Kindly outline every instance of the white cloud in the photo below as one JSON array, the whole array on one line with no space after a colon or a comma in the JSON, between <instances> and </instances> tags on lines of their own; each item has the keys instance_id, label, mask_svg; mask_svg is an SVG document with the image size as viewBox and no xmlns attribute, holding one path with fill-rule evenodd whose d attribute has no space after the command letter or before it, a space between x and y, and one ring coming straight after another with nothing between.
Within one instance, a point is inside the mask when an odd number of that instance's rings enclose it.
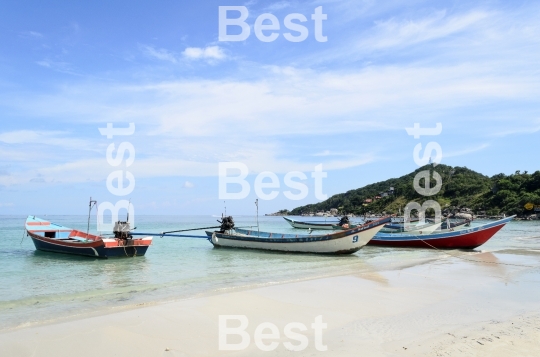
<instances>
[{"instance_id":1,"label":"white cloud","mask_svg":"<svg viewBox=\"0 0 540 357\"><path fill-rule=\"evenodd\" d=\"M37 177L30 179L29 182L34 183L44 183L46 182L44 178L40 177Z\"/></svg>"},{"instance_id":2,"label":"white cloud","mask_svg":"<svg viewBox=\"0 0 540 357\"><path fill-rule=\"evenodd\" d=\"M448 153L443 152L443 158L445 158L456 157L470 154L479 151L483 150L489 147L490 145L486 143L480 145L456 151L452 151Z\"/></svg>"},{"instance_id":3,"label":"white cloud","mask_svg":"<svg viewBox=\"0 0 540 357\"><path fill-rule=\"evenodd\" d=\"M50 68L51 66L51 62L44 60L42 61L37 61L36 64L41 65L39 66Z\"/></svg>"},{"instance_id":4,"label":"white cloud","mask_svg":"<svg viewBox=\"0 0 540 357\"><path fill-rule=\"evenodd\" d=\"M373 34L362 43L362 46L367 46L378 49L399 46L405 46L442 38L461 32L487 18L491 15L484 11L475 10L467 13L454 15L447 15L447 10L440 10L433 13L426 17L416 20L398 20L394 18L384 21L377 22L373 30Z\"/></svg>"},{"instance_id":5,"label":"white cloud","mask_svg":"<svg viewBox=\"0 0 540 357\"><path fill-rule=\"evenodd\" d=\"M540 131L540 118L532 121L525 126L520 125L516 125L516 123L512 123L511 127L503 129L496 130L489 134L489 136L498 137L505 137L510 135L523 134L532 134Z\"/></svg>"},{"instance_id":6,"label":"white cloud","mask_svg":"<svg viewBox=\"0 0 540 357\"><path fill-rule=\"evenodd\" d=\"M30 116L73 120L96 121L96 128L106 122L137 121L137 134L129 139L137 151L137 158L132 168L135 177L216 176L219 161L239 161L247 164L253 173L269 170L280 173L296 170L309 172L321 161L327 171L359 166L374 161L379 150L378 146L381 131L388 133L411 125L411 117L416 121L433 119L433 113L442 113L474 107L480 102L535 101L540 94L540 89L532 80L529 72L517 73L511 77L497 72L498 68L487 66L483 68L468 65L432 67L419 65L410 67L384 66L339 72L329 71L319 73L291 68L261 67L259 80L205 80L193 79L135 85L91 85L65 86L58 92L12 100L7 96L0 99L3 105ZM28 147L31 143L66 148L60 153L81 150L97 150L95 145L64 132L22 130L0 133L0 142L19 146L13 157L6 153L12 162L17 157L28 162L25 169L10 169L11 176L0 176L0 184L9 185L25 182L39 173L48 182L80 182L87 179L97 181L104 180L111 171L105 160L103 146L102 158L94 161L95 155L64 158L38 166L33 158L43 155L43 150ZM470 118L451 117L454 125L469 124ZM341 135L341 139L330 143L325 139L330 135ZM290 148L302 142L304 147ZM480 119L492 119L484 114Z\"/></svg>"},{"instance_id":7,"label":"white cloud","mask_svg":"<svg viewBox=\"0 0 540 357\"><path fill-rule=\"evenodd\" d=\"M187 47L182 53L183 58L189 60L205 60L209 62L213 62L225 59L226 55L222 48L218 46L208 46L203 48L195 47ZM159 60L176 64L180 61L175 54L168 50L161 48L162 49L157 49L151 46L145 45L139 45L139 47L146 55Z\"/></svg>"},{"instance_id":8,"label":"white cloud","mask_svg":"<svg viewBox=\"0 0 540 357\"><path fill-rule=\"evenodd\" d=\"M396 130L402 130L413 122L438 120L474 130L481 126L485 136L491 130L499 136L539 131L538 121L531 125L531 115L537 115L537 99L540 95L540 77L536 69L539 57L536 19L506 21L502 14L479 10L461 12L440 10L424 16L381 18L372 26L364 27L347 40L348 48L330 47L331 56L321 56L321 52L309 51L310 55L331 65L311 69L308 61L285 62L284 66L248 63L249 79L244 79L242 70L224 77L193 76L167 81L151 80L146 82L117 84L84 82L64 85L56 92L26 95L6 93L0 97L1 106L22 116L77 122L137 122L137 135L130 140L136 147L137 159L132 168L136 178L163 176L216 176L218 161L238 161L246 163L253 173L269 170L279 173L295 170L307 172L322 161L326 171L352 167L375 161L381 150L377 146ZM9 132L0 134L0 141L21 145L20 153L0 147L0 156L28 160L25 170L10 167L10 176L0 176L0 182L15 184L40 174L47 181L79 182L82 178L103 181L111 171L105 160L69 159L38 167L31 166L32 157L43 154L41 150L25 151L30 139L61 148L76 147L77 143L70 143L68 133ZM142 50L151 57L174 64L190 60L217 61L227 57L220 46L190 47L180 54L143 45ZM339 61L353 57L352 61L375 52L391 50L393 54L367 66L358 64L339 67ZM488 148L488 143L464 149L457 143L447 151L446 157L464 155ZM412 49L419 49L412 60L403 62L394 57ZM494 125L492 113L496 113L499 126Z\"/></svg>"},{"instance_id":9,"label":"white cloud","mask_svg":"<svg viewBox=\"0 0 540 357\"><path fill-rule=\"evenodd\" d=\"M174 54L169 51L165 49L156 49L150 46L144 45L140 45L140 47L145 54L149 56L163 61L167 61L172 63L175 64L178 62Z\"/></svg>"},{"instance_id":10,"label":"white cloud","mask_svg":"<svg viewBox=\"0 0 540 357\"><path fill-rule=\"evenodd\" d=\"M331 154L330 150L325 150L323 151L312 155L315 156L330 156Z\"/></svg>"},{"instance_id":11,"label":"white cloud","mask_svg":"<svg viewBox=\"0 0 540 357\"><path fill-rule=\"evenodd\" d=\"M348 157L352 158L357 156L358 154L354 152L350 151L341 151L327 150L323 150L323 151L312 154L311 156L318 157L331 157L329 156L336 157Z\"/></svg>"},{"instance_id":12,"label":"white cloud","mask_svg":"<svg viewBox=\"0 0 540 357\"><path fill-rule=\"evenodd\" d=\"M43 59L43 60L34 62L38 65L45 68L58 72L77 76L82 76L82 74L76 72L72 64L68 62L62 61L58 61L47 59Z\"/></svg>"},{"instance_id":13,"label":"white cloud","mask_svg":"<svg viewBox=\"0 0 540 357\"><path fill-rule=\"evenodd\" d=\"M36 31L26 31L21 34L22 37L29 37L39 39L44 37L44 35L43 34Z\"/></svg>"},{"instance_id":14,"label":"white cloud","mask_svg":"<svg viewBox=\"0 0 540 357\"><path fill-rule=\"evenodd\" d=\"M535 50L540 43L539 37L535 35L540 31L536 14L539 10L538 5L532 5L501 11L494 7L478 6L464 10L453 8L434 10L421 8L417 11L409 11L401 4L392 3L393 9L379 13L367 15L363 12L356 13L351 9L356 2L351 1L344 10L351 14L355 13L354 20L357 24L362 24L357 31L349 31L353 23L345 23L335 29L331 26L328 30L339 31L328 34L335 38L333 46L326 50L310 53L296 61L310 65L336 65L335 61L346 63L362 63L366 65L375 65L380 62L405 64L419 62L441 65L448 63L467 63L479 65L494 64L501 67L501 73L513 70L516 74L516 65L537 62L539 51ZM386 4L364 2L361 7L368 5L379 10L385 8ZM522 51L529 47L531 51ZM370 23L374 25L365 26Z\"/></svg>"},{"instance_id":15,"label":"white cloud","mask_svg":"<svg viewBox=\"0 0 540 357\"><path fill-rule=\"evenodd\" d=\"M149 139L145 138L146 145L132 141L137 153L143 152L145 157L137 158L129 170L137 180L146 178L165 177L206 177L217 176L218 170L218 162L223 161L238 161L247 165L251 174L255 174L265 171L270 171L280 174L292 171L312 172L317 164L322 164L325 171L336 170L363 165L375 161L375 156L367 152L342 159L326 160L317 159L309 160L295 160L291 158L277 157L284 153L284 149L268 143L259 144L251 142L244 144L220 142L210 146L205 143L200 143L185 147L177 144L173 150L158 150L157 155L150 155L145 149ZM0 185L10 186L28 182L30 176L30 182L64 183L95 182L103 182L115 168L111 167L104 157L99 159L88 159L76 160L15 171L10 176L0 176ZM177 158L193 152L200 152L204 156L191 159ZM188 188L194 187L193 182L187 181L182 186ZM213 152L215 156L209 157L208 152Z\"/></svg>"},{"instance_id":16,"label":"white cloud","mask_svg":"<svg viewBox=\"0 0 540 357\"><path fill-rule=\"evenodd\" d=\"M21 144L41 144L51 146L57 146L69 149L76 149L83 150L88 149L92 146L89 142L81 139L74 138L72 134L66 132L56 131L44 131L22 130L14 131L0 133L0 142L2 143L14 145Z\"/></svg>"},{"instance_id":17,"label":"white cloud","mask_svg":"<svg viewBox=\"0 0 540 357\"><path fill-rule=\"evenodd\" d=\"M291 7L291 3L288 1L277 1L279 2L275 2L268 6L264 8L265 13L266 12L270 12L277 11L290 7Z\"/></svg>"},{"instance_id":18,"label":"white cloud","mask_svg":"<svg viewBox=\"0 0 540 357\"><path fill-rule=\"evenodd\" d=\"M208 60L222 60L226 58L226 56L222 48L218 46L207 46L209 47L202 48L194 47L190 47L186 48L183 52L184 57L191 60L197 60L201 59Z\"/></svg>"}]
</instances>

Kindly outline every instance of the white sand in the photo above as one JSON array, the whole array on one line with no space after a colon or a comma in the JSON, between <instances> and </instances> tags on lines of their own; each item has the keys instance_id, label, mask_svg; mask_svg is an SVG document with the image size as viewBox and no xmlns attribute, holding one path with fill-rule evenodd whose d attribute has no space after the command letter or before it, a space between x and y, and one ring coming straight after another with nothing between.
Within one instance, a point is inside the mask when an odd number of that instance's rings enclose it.
<instances>
[{"instance_id":1,"label":"white sand","mask_svg":"<svg viewBox=\"0 0 540 357\"><path fill-rule=\"evenodd\" d=\"M487 263L472 263L452 258L395 271L342 276L267 287L175 302L65 322L0 333L0 356L101 356L269 356L488 356L540 356L540 269L490 264L494 262L516 262L516 256L486 253L474 257ZM260 323L271 322L279 328L281 336L279 347L272 352L261 352L253 342L243 351L220 351L218 344L218 315L245 315L249 320L247 331L253 340L254 330ZM298 343L283 336L283 327L290 322L300 322L307 326L308 347L299 353L286 350L282 342ZM323 333L322 342L329 348L326 352L316 351L313 331L309 326L319 314L328 327ZM526 264L535 264L540 259L527 257ZM238 336L232 336L228 342L239 342Z\"/></svg>"}]
</instances>

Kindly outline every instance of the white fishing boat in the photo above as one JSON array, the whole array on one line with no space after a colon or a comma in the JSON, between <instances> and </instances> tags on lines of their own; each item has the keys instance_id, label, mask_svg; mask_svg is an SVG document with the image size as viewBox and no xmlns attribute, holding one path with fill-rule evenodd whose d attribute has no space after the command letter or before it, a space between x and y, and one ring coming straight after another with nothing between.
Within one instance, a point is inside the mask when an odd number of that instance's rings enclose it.
<instances>
[{"instance_id":1,"label":"white fishing boat","mask_svg":"<svg viewBox=\"0 0 540 357\"><path fill-rule=\"evenodd\" d=\"M390 217L385 217L351 229L322 235L304 235L290 234L270 233L260 232L256 230L243 230L234 228L234 223L230 224L225 224L222 230L218 231L206 231L210 241L216 248L226 247L231 248L241 248L267 250L287 252L329 254L351 254L359 250L367 244L379 231L386 223L390 222Z\"/></svg>"}]
</instances>

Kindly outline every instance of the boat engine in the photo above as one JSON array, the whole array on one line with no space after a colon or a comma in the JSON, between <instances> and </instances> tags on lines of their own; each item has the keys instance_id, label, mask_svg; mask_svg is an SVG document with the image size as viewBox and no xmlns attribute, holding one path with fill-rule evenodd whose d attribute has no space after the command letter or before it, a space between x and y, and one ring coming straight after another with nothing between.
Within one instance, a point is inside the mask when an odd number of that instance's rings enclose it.
<instances>
[{"instance_id":1,"label":"boat engine","mask_svg":"<svg viewBox=\"0 0 540 357\"><path fill-rule=\"evenodd\" d=\"M348 225L350 224L349 217L347 216L343 216L340 220L340 221L338 225L343 227L346 223Z\"/></svg>"},{"instance_id":2,"label":"boat engine","mask_svg":"<svg viewBox=\"0 0 540 357\"><path fill-rule=\"evenodd\" d=\"M126 221L127 222L121 221L120 221L115 222L115 223L113 231L115 238L127 240L128 239L132 239L132 235L130 233L131 229L130 228L130 223Z\"/></svg>"},{"instance_id":3,"label":"boat engine","mask_svg":"<svg viewBox=\"0 0 540 357\"><path fill-rule=\"evenodd\" d=\"M235 225L234 221L232 216L225 216L227 217L222 217L222 220L217 220L221 225L220 229L220 233L225 233L223 232L228 231L234 229Z\"/></svg>"}]
</instances>

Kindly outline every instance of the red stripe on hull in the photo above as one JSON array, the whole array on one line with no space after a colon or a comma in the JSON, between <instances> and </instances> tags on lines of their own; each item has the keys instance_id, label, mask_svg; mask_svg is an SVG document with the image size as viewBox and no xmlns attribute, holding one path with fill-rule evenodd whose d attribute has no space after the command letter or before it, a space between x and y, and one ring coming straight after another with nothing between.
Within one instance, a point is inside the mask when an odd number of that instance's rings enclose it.
<instances>
[{"instance_id":1,"label":"red stripe on hull","mask_svg":"<svg viewBox=\"0 0 540 357\"><path fill-rule=\"evenodd\" d=\"M27 222L26 225L31 226L50 226L50 222L42 221L44 222Z\"/></svg>"},{"instance_id":2,"label":"red stripe on hull","mask_svg":"<svg viewBox=\"0 0 540 357\"><path fill-rule=\"evenodd\" d=\"M45 237L34 234L32 232L28 232L31 237L38 240L49 243L68 247L89 248L96 248L100 247L104 245L102 240L92 242L82 243L84 242L79 243L62 241L62 240L50 238Z\"/></svg>"},{"instance_id":3,"label":"red stripe on hull","mask_svg":"<svg viewBox=\"0 0 540 357\"><path fill-rule=\"evenodd\" d=\"M395 240L391 241L387 240L379 240L375 237L367 244L370 245L400 247L436 248L443 249L473 249L485 243L506 224L502 224L500 225L479 231L457 236L444 238L434 238L425 240L425 242L414 237L411 237L411 240L401 240L399 241ZM425 243L426 241L429 245Z\"/></svg>"}]
</instances>

